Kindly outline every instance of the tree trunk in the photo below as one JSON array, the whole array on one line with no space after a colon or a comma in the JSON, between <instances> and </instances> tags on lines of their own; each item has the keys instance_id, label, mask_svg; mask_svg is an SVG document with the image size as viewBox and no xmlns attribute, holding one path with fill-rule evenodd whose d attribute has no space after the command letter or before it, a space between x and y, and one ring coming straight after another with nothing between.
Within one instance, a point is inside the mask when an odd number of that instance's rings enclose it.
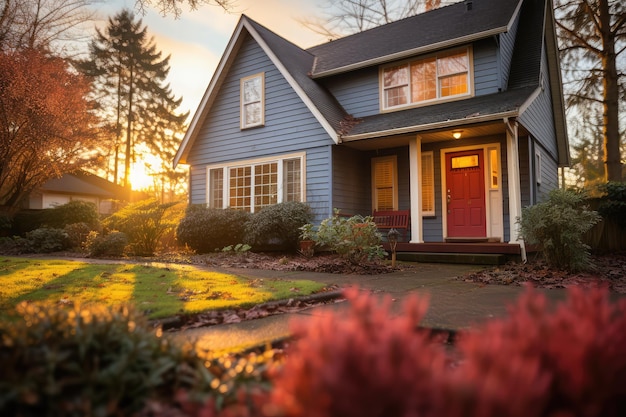
<instances>
[{"instance_id":1,"label":"tree trunk","mask_svg":"<svg viewBox=\"0 0 626 417\"><path fill-rule=\"evenodd\" d=\"M126 139L125 158L124 181L124 186L129 190L131 189L130 178L130 171L132 155L132 141L133 119L133 104L134 82L134 69L132 64L130 65L129 84L129 96L128 103L127 126Z\"/></svg>"},{"instance_id":2,"label":"tree trunk","mask_svg":"<svg viewBox=\"0 0 626 417\"><path fill-rule=\"evenodd\" d=\"M599 13L600 27L603 50L602 59L602 67L604 71L603 84L603 112L604 154L604 161L605 179L608 181L616 181L618 182L622 180L622 170L620 146L619 125L619 91L617 65L617 56L615 50L615 35L611 30L611 17L608 0L599 0Z\"/></svg>"}]
</instances>

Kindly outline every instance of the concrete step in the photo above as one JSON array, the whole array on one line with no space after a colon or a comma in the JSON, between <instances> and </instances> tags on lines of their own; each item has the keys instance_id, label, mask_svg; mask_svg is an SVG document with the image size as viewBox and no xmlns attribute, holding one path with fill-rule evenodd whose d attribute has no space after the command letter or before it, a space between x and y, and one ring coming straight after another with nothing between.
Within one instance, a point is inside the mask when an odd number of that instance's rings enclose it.
<instances>
[{"instance_id":1,"label":"concrete step","mask_svg":"<svg viewBox=\"0 0 626 417\"><path fill-rule=\"evenodd\" d=\"M445 253L423 252L397 252L397 260L412 262L435 263L465 264L484 265L501 265L505 264L507 260L507 256L503 254L491 254L469 253Z\"/></svg>"}]
</instances>

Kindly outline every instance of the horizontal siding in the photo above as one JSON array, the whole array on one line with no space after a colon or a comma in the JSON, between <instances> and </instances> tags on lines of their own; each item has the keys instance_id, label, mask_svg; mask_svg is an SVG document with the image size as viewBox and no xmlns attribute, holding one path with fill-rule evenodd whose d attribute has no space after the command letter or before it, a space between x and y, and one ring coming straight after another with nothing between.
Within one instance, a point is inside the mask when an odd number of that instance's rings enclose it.
<instances>
[{"instance_id":1,"label":"horizontal siding","mask_svg":"<svg viewBox=\"0 0 626 417\"><path fill-rule=\"evenodd\" d=\"M365 117L380 113L379 74L379 67L371 67L331 78L323 81L326 88L333 94L348 113L356 117ZM473 48L474 65L475 95L491 94L497 92L500 85L498 70L498 49L493 40L490 39L476 43Z\"/></svg>"},{"instance_id":2,"label":"horizontal siding","mask_svg":"<svg viewBox=\"0 0 626 417\"><path fill-rule=\"evenodd\" d=\"M342 213L350 215L359 214L368 214L371 210L371 167L370 158L363 152L349 148L336 145L333 149L333 198L332 202L333 208L339 209Z\"/></svg>"},{"instance_id":3,"label":"horizontal siding","mask_svg":"<svg viewBox=\"0 0 626 417\"><path fill-rule=\"evenodd\" d=\"M541 175L541 184L534 184L536 188L536 202L540 202L545 201L549 198L549 194L553 189L558 188L558 164L540 145L536 145L535 151L541 155L541 172L538 174Z\"/></svg>"},{"instance_id":4,"label":"horizontal siding","mask_svg":"<svg viewBox=\"0 0 626 417\"><path fill-rule=\"evenodd\" d=\"M332 149L331 145L306 150L307 152L306 159L306 172L307 178L306 201L313 210L314 216L314 222L318 223L332 215L331 199L332 191L331 181L332 171L329 166L332 157L331 153Z\"/></svg>"},{"instance_id":5,"label":"horizontal siding","mask_svg":"<svg viewBox=\"0 0 626 417\"><path fill-rule=\"evenodd\" d=\"M203 167L190 166L190 171L189 182L190 180L189 189L189 200L190 204L202 204L206 203L206 169Z\"/></svg>"},{"instance_id":6,"label":"horizontal siding","mask_svg":"<svg viewBox=\"0 0 626 417\"><path fill-rule=\"evenodd\" d=\"M552 103L549 86L549 76L547 72L547 64L544 51L542 58L542 75L544 87L540 93L520 116L519 121L540 143L550 154L553 159L557 159L558 151L552 107Z\"/></svg>"},{"instance_id":7,"label":"horizontal siding","mask_svg":"<svg viewBox=\"0 0 626 417\"><path fill-rule=\"evenodd\" d=\"M335 144L326 132L257 43L249 36L247 36L221 87L209 114L199 129L199 134L189 153L188 162L191 166L190 183L190 202L203 204L206 200L206 165L233 162L303 151L307 153L307 199L313 203L316 214L329 212L330 196L330 146ZM244 130L240 130L240 79L261 72L265 73L265 126Z\"/></svg>"},{"instance_id":8,"label":"horizontal siding","mask_svg":"<svg viewBox=\"0 0 626 417\"><path fill-rule=\"evenodd\" d=\"M380 113L379 87L378 74L378 67L373 67L351 72L346 75L341 75L333 78L325 82L325 86L338 101L348 113L356 117L364 117Z\"/></svg>"},{"instance_id":9,"label":"horizontal siding","mask_svg":"<svg viewBox=\"0 0 626 417\"><path fill-rule=\"evenodd\" d=\"M474 60L474 80L475 96L497 93L500 86L498 59L498 51L494 41L491 39L487 39L474 44L473 50Z\"/></svg>"},{"instance_id":10,"label":"horizontal siding","mask_svg":"<svg viewBox=\"0 0 626 417\"><path fill-rule=\"evenodd\" d=\"M519 137L519 141L518 145L519 151L520 185L521 197L521 203L522 207L526 207L532 205L535 200L534 191L531 194L531 190L535 189L532 186L533 177L531 169L533 165L531 155L533 155L533 151L531 147L531 142L527 136Z\"/></svg>"},{"instance_id":11,"label":"horizontal siding","mask_svg":"<svg viewBox=\"0 0 626 417\"><path fill-rule=\"evenodd\" d=\"M500 50L499 54L500 60L500 72L501 76L500 81L501 82L500 86L504 91L508 83L516 36L517 36L517 31L519 24L519 13L508 32L503 33L499 36L500 44Z\"/></svg>"}]
</instances>

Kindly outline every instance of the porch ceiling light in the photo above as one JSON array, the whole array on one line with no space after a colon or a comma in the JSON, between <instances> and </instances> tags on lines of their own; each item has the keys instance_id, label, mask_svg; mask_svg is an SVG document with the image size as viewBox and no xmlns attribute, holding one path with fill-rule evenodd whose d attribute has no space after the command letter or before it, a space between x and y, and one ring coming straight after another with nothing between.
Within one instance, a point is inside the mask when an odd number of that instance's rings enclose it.
<instances>
[{"instance_id":1,"label":"porch ceiling light","mask_svg":"<svg viewBox=\"0 0 626 417\"><path fill-rule=\"evenodd\" d=\"M463 131L461 130L455 130L451 132L454 139L460 139Z\"/></svg>"}]
</instances>

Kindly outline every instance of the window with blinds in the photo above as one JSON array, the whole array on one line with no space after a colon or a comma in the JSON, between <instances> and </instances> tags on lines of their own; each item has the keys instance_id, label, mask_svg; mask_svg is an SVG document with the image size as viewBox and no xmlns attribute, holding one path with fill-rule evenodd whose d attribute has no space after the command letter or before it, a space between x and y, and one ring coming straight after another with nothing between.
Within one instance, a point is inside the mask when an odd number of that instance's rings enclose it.
<instances>
[{"instance_id":1,"label":"window with blinds","mask_svg":"<svg viewBox=\"0 0 626 417\"><path fill-rule=\"evenodd\" d=\"M397 177L397 156L391 156L372 158L372 180L373 188L372 192L373 200L373 209L377 211L386 210L397 210L398 206Z\"/></svg>"},{"instance_id":2,"label":"window with blinds","mask_svg":"<svg viewBox=\"0 0 626 417\"><path fill-rule=\"evenodd\" d=\"M421 156L422 198L422 216L435 216L435 192L434 169L434 159L433 152L423 152Z\"/></svg>"}]
</instances>

